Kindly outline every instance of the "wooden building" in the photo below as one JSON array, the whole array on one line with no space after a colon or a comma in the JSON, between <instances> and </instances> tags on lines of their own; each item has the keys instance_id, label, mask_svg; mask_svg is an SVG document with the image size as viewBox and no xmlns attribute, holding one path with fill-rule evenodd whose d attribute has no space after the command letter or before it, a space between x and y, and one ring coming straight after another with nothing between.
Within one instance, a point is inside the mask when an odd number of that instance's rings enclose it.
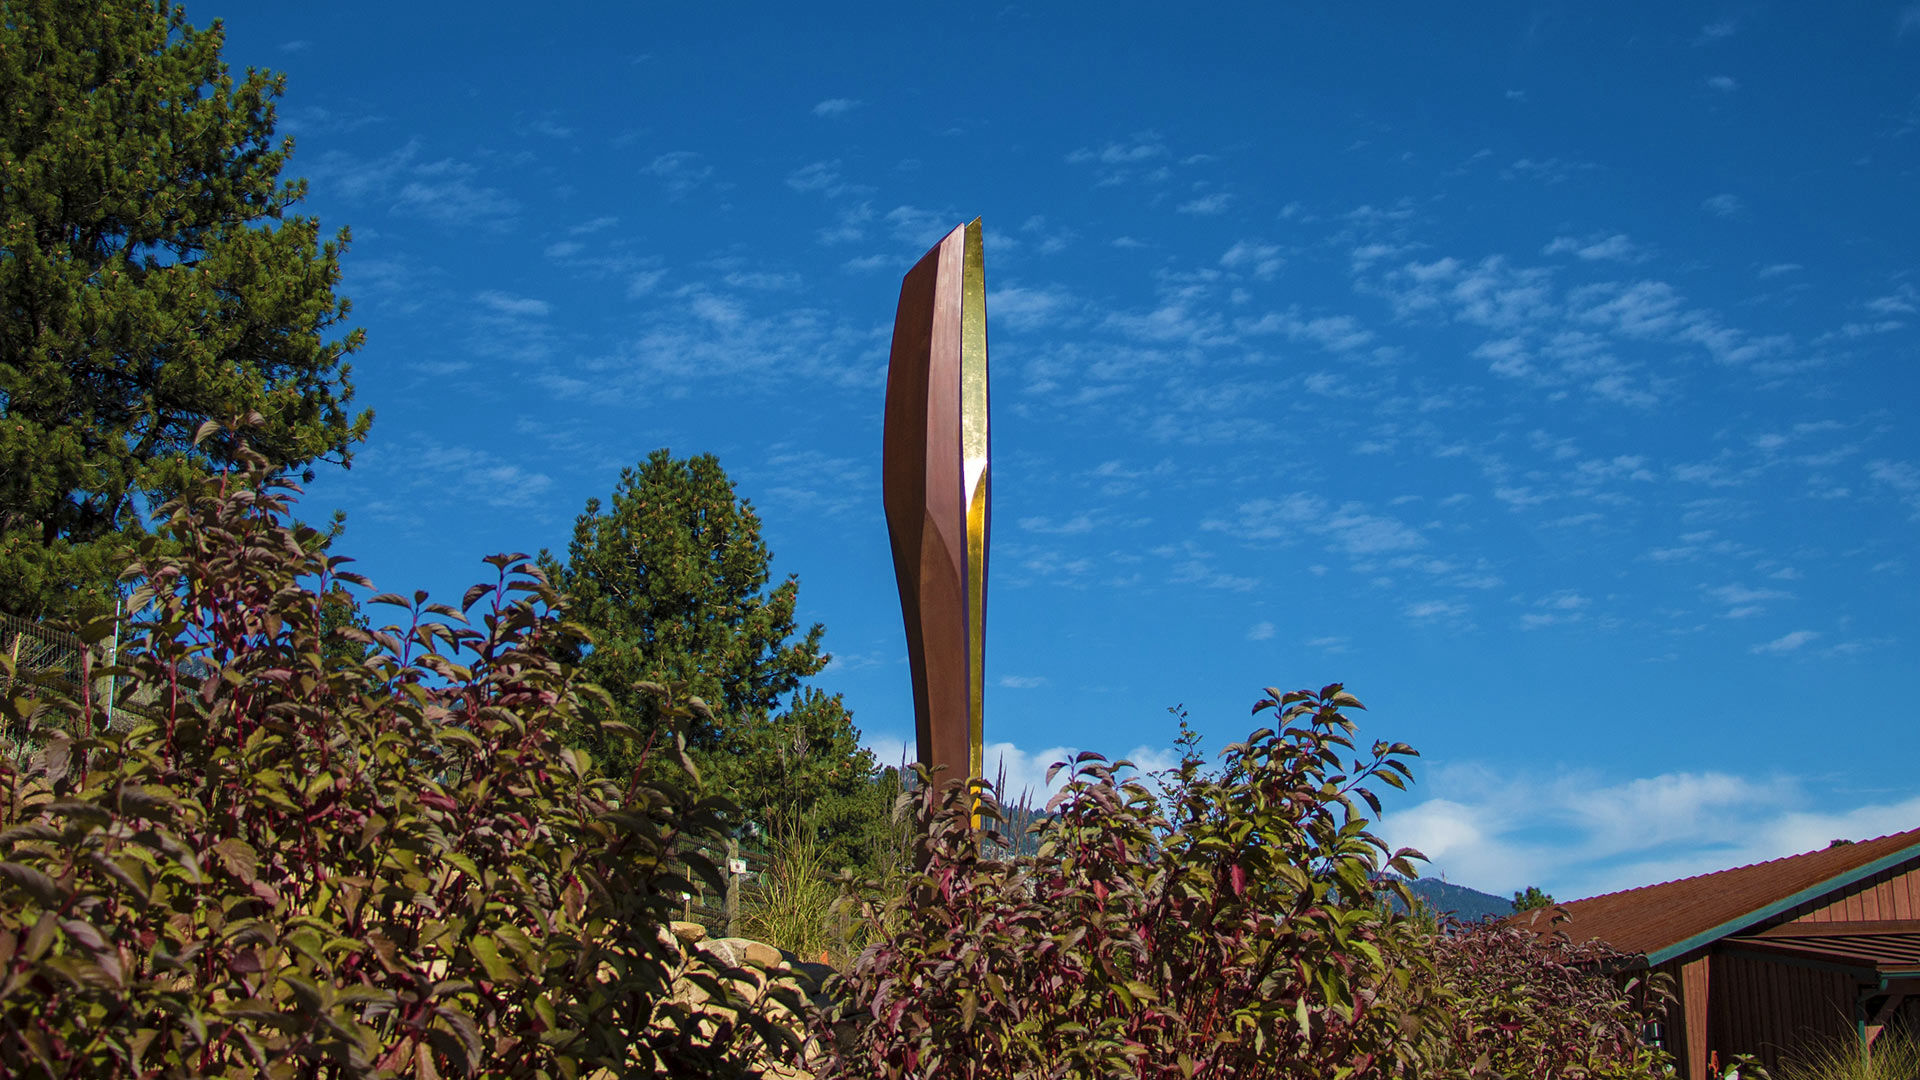
<instances>
[{"instance_id":1,"label":"wooden building","mask_svg":"<svg viewBox=\"0 0 1920 1080\"><path fill-rule=\"evenodd\" d=\"M1556 926L1576 941L1599 939L1671 977L1677 1000L1656 1035L1680 1062L1680 1076L1694 1080L1710 1077L1709 1064L1746 1052L1773 1069L1784 1055L1847 1041L1869 1045L1889 1026L1902 1025L1920 1035L1920 829L1864 841L1835 843L1823 850L1563 904L1568 920Z\"/></svg>"}]
</instances>

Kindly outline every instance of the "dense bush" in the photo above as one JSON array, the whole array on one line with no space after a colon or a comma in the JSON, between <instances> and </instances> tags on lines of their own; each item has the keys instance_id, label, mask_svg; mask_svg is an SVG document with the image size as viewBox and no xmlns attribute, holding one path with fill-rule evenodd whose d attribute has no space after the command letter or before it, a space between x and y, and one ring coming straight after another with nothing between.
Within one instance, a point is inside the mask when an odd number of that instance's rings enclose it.
<instances>
[{"instance_id":1,"label":"dense bush","mask_svg":"<svg viewBox=\"0 0 1920 1080\"><path fill-rule=\"evenodd\" d=\"M1515 920L1460 928L1436 941L1434 955L1437 974L1452 995L1450 1040L1454 1065L1466 1076L1550 1080L1654 1078L1664 1076L1672 1058L1641 1040L1645 1023L1661 1015L1670 988L1642 971L1632 972L1629 958L1595 941L1577 945L1548 926L1549 913L1543 909L1530 921Z\"/></svg>"},{"instance_id":2,"label":"dense bush","mask_svg":"<svg viewBox=\"0 0 1920 1080\"><path fill-rule=\"evenodd\" d=\"M34 1077L751 1075L797 1037L735 1000L728 972L675 986L682 956L663 932L690 867L720 884L693 845L713 841L721 803L656 779L649 761L612 780L562 738L606 711L608 698L559 659L580 640L547 583L520 556L495 557L495 580L467 591L459 610L387 594L373 600L401 612L398 624L372 630L341 586L364 587L314 530L290 522L290 493L243 447L243 470L175 505L133 569L137 630L119 676L137 722L108 728L87 671L68 697L1 672L0 809L0 1075ZM1403 894L1413 852L1391 852L1367 830L1375 783L1401 786L1411 749L1386 742L1353 751L1352 697L1339 686L1265 697L1279 724L1229 748L1216 771L1194 749L1155 791L1097 755L1082 754L1017 856L1005 837L975 828L970 795L922 774L897 835L914 849L888 895L872 897L853 939L866 943L814 1017L818 1075L912 1077L1656 1077L1666 1059L1637 1041L1657 995L1613 980L1620 956L1507 924L1441 934ZM820 891L795 863L791 884L817 931ZM691 719L706 706L662 693L668 715ZM990 824L1005 818L989 791L977 809Z\"/></svg>"},{"instance_id":3,"label":"dense bush","mask_svg":"<svg viewBox=\"0 0 1920 1080\"><path fill-rule=\"evenodd\" d=\"M572 1077L596 1071L690 1076L734 1074L780 1034L752 1013L696 1024L670 991L675 952L658 930L678 899L677 863L704 867L686 846L711 826L717 806L667 784L600 777L588 757L557 740L604 706L604 697L553 658L578 632L557 616L557 597L521 556L494 557L495 581L468 589L459 611L414 597L374 597L399 611L398 624L368 631L325 610L328 591L353 579L311 529L289 522L290 493L270 481L265 461L241 447L244 469L168 508L163 528L134 568L137 640L124 653L122 684L150 705L130 731L107 730L97 702L12 692L0 704L8 741L0 776L0 1075L29 1077L240 1076ZM352 648L329 647L323 625L351 639Z\"/></svg>"},{"instance_id":4,"label":"dense bush","mask_svg":"<svg viewBox=\"0 0 1920 1080\"><path fill-rule=\"evenodd\" d=\"M859 956L839 986L843 1004L821 1024L828 1055L822 1075L913 1077L1332 1077L1409 1075L1445 1058L1443 998L1424 956L1419 921L1373 901L1383 870L1410 876L1409 852L1389 852L1355 809L1376 779L1399 787L1408 747L1377 742L1368 754L1350 758L1354 699L1336 684L1317 692L1272 692L1256 709L1277 711L1279 724L1227 749L1225 768L1213 773L1191 752L1163 795L1116 774L1117 764L1083 753L1038 826L1038 854L1006 858L1004 845L978 842L968 796L957 784L925 784L906 797L919 821L919 866L904 894L868 910L879 939ZM990 792L980 808L988 821L1001 817Z\"/></svg>"},{"instance_id":5,"label":"dense bush","mask_svg":"<svg viewBox=\"0 0 1920 1080\"><path fill-rule=\"evenodd\" d=\"M1032 828L1038 853L1011 857L1006 838L974 828L971 801L960 786L925 783L901 800L919 845L905 888L865 902L867 946L840 981L840 1005L818 1018L823 1077L1516 1077L1540 1080L1659 1078L1671 1059L1640 1041L1643 1025L1665 1005L1664 988L1625 973L1627 958L1597 944L1574 946L1563 935L1507 923L1461 927L1437 921L1405 890L1415 852L1390 852L1367 828L1374 781L1401 787L1411 749L1382 742L1356 757L1347 711L1361 706L1337 684L1318 691L1268 692L1255 711L1277 711L1279 726L1226 749L1223 767L1208 770L1183 722L1184 761L1154 791L1094 754L1079 755L1068 783ZM989 791L980 810L989 823L1004 816Z\"/></svg>"}]
</instances>

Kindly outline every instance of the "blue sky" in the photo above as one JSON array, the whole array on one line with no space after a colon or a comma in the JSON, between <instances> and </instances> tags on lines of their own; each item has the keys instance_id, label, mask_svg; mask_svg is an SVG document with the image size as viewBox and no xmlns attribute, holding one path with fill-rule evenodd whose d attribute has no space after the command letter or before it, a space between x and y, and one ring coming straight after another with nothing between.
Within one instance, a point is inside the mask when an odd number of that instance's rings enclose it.
<instances>
[{"instance_id":1,"label":"blue sky","mask_svg":"<svg viewBox=\"0 0 1920 1080\"><path fill-rule=\"evenodd\" d=\"M1186 11L1164 5L926 8L862 5L446 5L189 7L194 21L228 18L228 61L287 73L281 116L322 223L354 228L343 288L369 338L354 377L377 422L352 471L323 474L306 508L348 512L345 548L382 587L456 597L492 551L563 548L575 514L653 448L715 453L762 514L778 572L800 575L803 618L825 622L835 663L818 682L845 695L871 746L894 758L911 735L910 694L878 486L884 366L900 276L952 224L985 217L995 447L987 731L1019 783L1071 746L1164 762L1182 704L1216 748L1246 734L1258 689L1344 682L1371 706L1361 733L1419 747L1419 786L1388 805L1387 836L1425 849L1449 880L1502 892L1535 882L1565 899L1920 825L1915 695L1920 461L1915 323L1920 322L1920 5L1562 5Z\"/></svg>"}]
</instances>

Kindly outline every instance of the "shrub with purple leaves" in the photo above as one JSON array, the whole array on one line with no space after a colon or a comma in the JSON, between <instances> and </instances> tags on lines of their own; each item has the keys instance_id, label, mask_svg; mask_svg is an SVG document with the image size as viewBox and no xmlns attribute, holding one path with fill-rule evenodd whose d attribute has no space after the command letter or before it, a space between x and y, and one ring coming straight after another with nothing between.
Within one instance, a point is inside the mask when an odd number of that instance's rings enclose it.
<instances>
[{"instance_id":1,"label":"shrub with purple leaves","mask_svg":"<svg viewBox=\"0 0 1920 1080\"><path fill-rule=\"evenodd\" d=\"M242 468L171 506L133 568L135 634L119 674L123 698L142 702L139 714L110 726L87 686L64 698L0 675L5 742L0 774L0 1074L16 1077L575 1077L609 1069L613 1075L738 1076L792 1039L753 1011L699 1013L671 986L676 953L662 932L690 867L719 883L690 842L713 834L721 804L634 773L609 779L557 736L603 707L606 697L553 657L580 632L559 617L559 599L522 556L493 557L494 579L467 591L458 610L416 595L372 598L399 613L394 625L366 630L326 610L329 590L355 579L314 530L292 521L290 496L259 455L238 446ZM729 1001L726 974L701 984L716 1004ZM685 716L698 702L668 702Z\"/></svg>"},{"instance_id":2,"label":"shrub with purple leaves","mask_svg":"<svg viewBox=\"0 0 1920 1080\"><path fill-rule=\"evenodd\" d=\"M1599 942L1574 943L1563 933L1551 930L1549 909L1541 909L1533 919L1461 927L1437 940L1434 955L1437 974L1453 996L1449 1036L1454 1064L1463 1076L1531 1080L1651 1080L1669 1075L1670 1055L1641 1039L1647 1023L1662 1015L1672 993L1664 978L1635 969L1634 960Z\"/></svg>"},{"instance_id":3,"label":"shrub with purple leaves","mask_svg":"<svg viewBox=\"0 0 1920 1080\"><path fill-rule=\"evenodd\" d=\"M1356 754L1346 711L1361 705L1337 683L1318 691L1268 692L1255 711L1273 711L1278 724L1226 749L1223 767L1211 771L1192 748L1158 793L1094 753L1066 765L1071 777L1037 824L1038 854L1010 858L990 830L1004 816L988 790L978 802L990 834L982 844L972 798L957 784L925 783L902 799L918 826L918 870L895 900L866 905L875 938L839 983L840 1005L819 1017L824 1076L947 1077L1359 1077L1414 1075L1447 1059L1445 998L1425 954L1432 941L1419 920L1375 900L1378 889L1405 890L1385 872L1411 878L1413 851L1388 851L1357 804L1378 815L1372 784L1403 785L1411 748L1382 742Z\"/></svg>"}]
</instances>

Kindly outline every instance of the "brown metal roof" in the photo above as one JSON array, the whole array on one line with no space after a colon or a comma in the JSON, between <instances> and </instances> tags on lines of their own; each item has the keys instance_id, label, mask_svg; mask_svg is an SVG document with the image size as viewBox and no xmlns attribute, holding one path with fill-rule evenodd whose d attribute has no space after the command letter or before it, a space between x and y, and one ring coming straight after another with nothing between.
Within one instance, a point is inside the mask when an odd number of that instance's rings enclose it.
<instances>
[{"instance_id":1,"label":"brown metal roof","mask_svg":"<svg viewBox=\"0 0 1920 1080\"><path fill-rule=\"evenodd\" d=\"M1570 919L1554 926L1578 942L1597 938L1625 953L1646 955L1653 964L1672 958L1678 946L1684 952L1759 922L1785 902L1801 903L1824 888L1838 888L1867 873L1883 870L1882 861L1920 860L1920 828L1900 833L1669 882L1579 900L1561 905ZM1545 930L1545 919L1533 924Z\"/></svg>"},{"instance_id":2,"label":"brown metal roof","mask_svg":"<svg viewBox=\"0 0 1920 1080\"><path fill-rule=\"evenodd\" d=\"M1908 975L1920 971L1920 932L1877 932L1784 938L1764 937L1737 937L1726 939L1728 945L1764 956L1797 960L1881 975Z\"/></svg>"}]
</instances>

